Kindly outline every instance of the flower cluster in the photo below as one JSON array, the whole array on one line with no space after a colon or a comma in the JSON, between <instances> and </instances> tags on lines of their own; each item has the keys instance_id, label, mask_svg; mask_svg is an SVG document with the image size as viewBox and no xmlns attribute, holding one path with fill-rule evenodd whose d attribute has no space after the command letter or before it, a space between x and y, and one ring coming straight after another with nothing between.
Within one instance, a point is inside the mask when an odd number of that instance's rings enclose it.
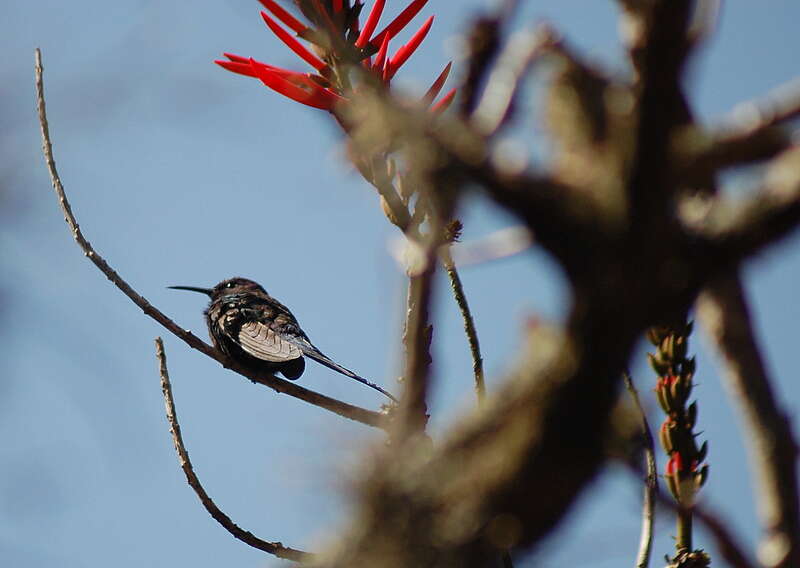
<instances>
[{"instance_id":1,"label":"flower cluster","mask_svg":"<svg viewBox=\"0 0 800 568\"><path fill-rule=\"evenodd\" d=\"M375 33L387 0L375 0L363 25L359 21L364 4L360 0L298 0L301 9L312 23L309 27L273 0L259 0L268 11L260 14L269 29L298 56L315 69L315 73L305 73L276 67L250 58L228 53L224 54L227 60L214 61L225 69L261 80L266 86L291 99L309 106L330 111L337 105L347 101L351 92L346 65L360 65L387 87L399 69L412 55L428 34L434 19L431 15L404 45L400 46L390 57L389 46L392 39L411 22L428 0L414 0L393 20L379 32ZM451 64L448 64L423 97L422 102L434 112L441 112L447 108L455 96L454 88L434 104L450 72ZM302 43L301 39L310 44L310 48Z\"/></svg>"},{"instance_id":2,"label":"flower cluster","mask_svg":"<svg viewBox=\"0 0 800 568\"><path fill-rule=\"evenodd\" d=\"M648 354L650 363L658 376L655 392L660 406L667 416L659 431L660 443L669 457L664 478L673 497L684 506L691 506L698 490L704 484L708 471L708 465L703 464L707 451L706 441L698 448L693 431L697 420L697 405L695 401L686 406L692 391L695 368L694 358L686 358L688 339L693 325L689 322L683 329L653 328L648 332L648 338L657 349L655 354Z\"/></svg>"}]
</instances>

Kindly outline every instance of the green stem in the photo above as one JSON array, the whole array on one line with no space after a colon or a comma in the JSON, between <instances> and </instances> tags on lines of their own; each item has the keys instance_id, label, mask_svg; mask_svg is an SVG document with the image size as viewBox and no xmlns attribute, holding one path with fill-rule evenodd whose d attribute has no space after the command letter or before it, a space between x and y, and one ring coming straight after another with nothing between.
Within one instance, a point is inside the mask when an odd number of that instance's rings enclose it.
<instances>
[{"instance_id":1,"label":"green stem","mask_svg":"<svg viewBox=\"0 0 800 568\"><path fill-rule=\"evenodd\" d=\"M693 518L691 508L681 508L678 514L677 523L677 531L676 548L679 552L684 550L688 551L692 551L692 526Z\"/></svg>"}]
</instances>

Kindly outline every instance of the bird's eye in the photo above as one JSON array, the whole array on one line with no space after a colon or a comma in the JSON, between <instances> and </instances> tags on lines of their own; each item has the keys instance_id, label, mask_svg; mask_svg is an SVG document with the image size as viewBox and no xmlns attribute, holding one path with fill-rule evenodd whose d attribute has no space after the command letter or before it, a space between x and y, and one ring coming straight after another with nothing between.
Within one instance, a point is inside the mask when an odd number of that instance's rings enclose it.
<instances>
[{"instance_id":1,"label":"bird's eye","mask_svg":"<svg viewBox=\"0 0 800 568\"><path fill-rule=\"evenodd\" d=\"M233 288L235 285L235 283L233 282L229 282L224 286L227 288Z\"/></svg>"}]
</instances>

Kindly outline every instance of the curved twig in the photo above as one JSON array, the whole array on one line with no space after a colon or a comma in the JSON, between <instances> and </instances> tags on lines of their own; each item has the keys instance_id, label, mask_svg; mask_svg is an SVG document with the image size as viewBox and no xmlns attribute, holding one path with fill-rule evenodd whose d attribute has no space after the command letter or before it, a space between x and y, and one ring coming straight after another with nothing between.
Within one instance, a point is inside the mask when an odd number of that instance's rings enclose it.
<instances>
[{"instance_id":1,"label":"curved twig","mask_svg":"<svg viewBox=\"0 0 800 568\"><path fill-rule=\"evenodd\" d=\"M658 489L658 477L655 456L654 441L645 412L642 406L636 389L629 373L625 371L624 376L625 383L640 417L642 429L642 438L644 442L644 448L646 459L646 471L640 543L635 564L636 568L647 568L649 564L652 546L656 496Z\"/></svg>"},{"instance_id":2,"label":"curved twig","mask_svg":"<svg viewBox=\"0 0 800 568\"><path fill-rule=\"evenodd\" d=\"M199 479L195 473L187 451L184 445L173 399L172 390L167 367L165 352L162 339L158 337L155 341L162 391L164 398L167 418L170 425L170 431L180 464L188 483L197 495L204 507L213 518L235 538L254 548L258 549L284 559L302 562L312 560L313 554L283 546L280 542L271 542L265 541L238 526L230 517L220 510L204 489Z\"/></svg>"},{"instance_id":3,"label":"curved twig","mask_svg":"<svg viewBox=\"0 0 800 568\"><path fill-rule=\"evenodd\" d=\"M248 378L252 381L269 387L278 392L284 393L344 417L370 426L385 428L385 420L382 414L349 404L305 388L272 375L255 373L246 369L197 337L188 330L183 329L134 290L93 248L83 235L78 223L73 213L55 165L47 120L43 81L43 70L40 50L36 48L35 55L37 106L42 138L42 147L48 170L66 222L72 233L75 240L86 256L106 277L145 313L193 348L216 360L222 365Z\"/></svg>"}]
</instances>

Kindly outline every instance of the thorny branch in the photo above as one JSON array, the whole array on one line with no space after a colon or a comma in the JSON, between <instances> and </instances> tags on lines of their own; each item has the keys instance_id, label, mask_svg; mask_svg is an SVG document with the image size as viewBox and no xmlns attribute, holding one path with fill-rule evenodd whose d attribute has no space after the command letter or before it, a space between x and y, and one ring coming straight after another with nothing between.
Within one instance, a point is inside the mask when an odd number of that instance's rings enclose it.
<instances>
[{"instance_id":1,"label":"thorny branch","mask_svg":"<svg viewBox=\"0 0 800 568\"><path fill-rule=\"evenodd\" d=\"M238 526L233 520L218 507L206 492L194 470L189 456L184 444L172 394L172 389L167 367L166 356L162 339L158 337L155 342L162 391L165 403L167 420L170 426L170 431L180 464L188 483L194 491L209 514L226 530L237 539L252 547L274 555L280 558L300 562L310 561L314 556L309 553L283 546L281 542L271 542L265 541Z\"/></svg>"},{"instance_id":2,"label":"thorny branch","mask_svg":"<svg viewBox=\"0 0 800 568\"><path fill-rule=\"evenodd\" d=\"M55 165L47 118L44 93L41 51L37 48L35 54L37 105L42 138L42 148L54 189L67 223L77 244L83 251L85 256L119 289L147 315L190 346L217 361L222 365L257 383L267 386L280 393L284 393L344 417L370 426L384 428L386 422L382 414L355 406L321 394L269 374L257 374L246 369L197 337L188 330L183 329L134 290L107 262L92 246L84 236L73 213Z\"/></svg>"}]
</instances>

